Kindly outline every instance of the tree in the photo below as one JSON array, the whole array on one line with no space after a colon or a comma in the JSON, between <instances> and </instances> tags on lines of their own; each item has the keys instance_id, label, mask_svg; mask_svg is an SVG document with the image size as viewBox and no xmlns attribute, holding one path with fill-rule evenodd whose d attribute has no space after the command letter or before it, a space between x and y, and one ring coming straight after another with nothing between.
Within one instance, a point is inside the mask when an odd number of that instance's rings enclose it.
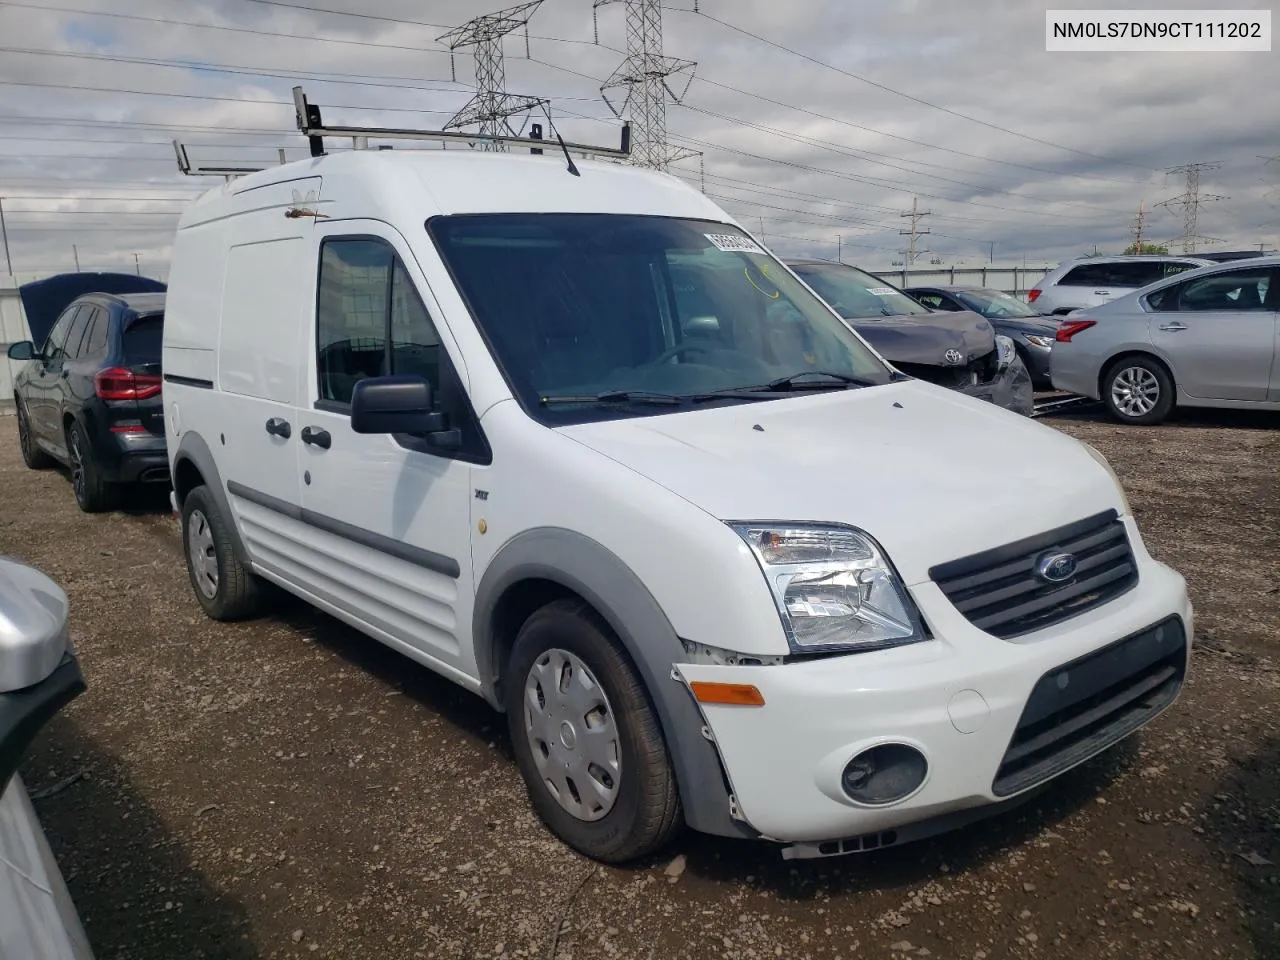
<instances>
[{"instance_id":1,"label":"tree","mask_svg":"<svg viewBox=\"0 0 1280 960\"><path fill-rule=\"evenodd\" d=\"M1168 255L1170 251L1167 245L1156 244L1143 242L1140 245L1136 243L1131 243L1124 250L1124 255L1134 255L1138 254L1147 255Z\"/></svg>"}]
</instances>

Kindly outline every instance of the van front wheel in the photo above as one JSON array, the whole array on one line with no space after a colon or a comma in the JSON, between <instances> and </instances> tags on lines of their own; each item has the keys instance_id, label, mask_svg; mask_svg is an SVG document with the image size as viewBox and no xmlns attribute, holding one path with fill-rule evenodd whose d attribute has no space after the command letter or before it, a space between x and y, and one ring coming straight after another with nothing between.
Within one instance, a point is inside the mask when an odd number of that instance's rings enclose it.
<instances>
[{"instance_id":1,"label":"van front wheel","mask_svg":"<svg viewBox=\"0 0 1280 960\"><path fill-rule=\"evenodd\" d=\"M563 600L551 603L532 614L519 631L505 676L505 702L514 752L535 811L552 832L582 854L611 864L631 860L658 850L673 837L681 822L679 798L662 731L642 683L606 623L582 602Z\"/></svg>"},{"instance_id":2,"label":"van front wheel","mask_svg":"<svg viewBox=\"0 0 1280 960\"><path fill-rule=\"evenodd\" d=\"M261 582L235 554L228 518L224 517L207 486L199 486L189 492L183 502L182 517L182 537L191 585L199 603L211 619L222 621L245 619L258 611L262 590Z\"/></svg>"}]
</instances>

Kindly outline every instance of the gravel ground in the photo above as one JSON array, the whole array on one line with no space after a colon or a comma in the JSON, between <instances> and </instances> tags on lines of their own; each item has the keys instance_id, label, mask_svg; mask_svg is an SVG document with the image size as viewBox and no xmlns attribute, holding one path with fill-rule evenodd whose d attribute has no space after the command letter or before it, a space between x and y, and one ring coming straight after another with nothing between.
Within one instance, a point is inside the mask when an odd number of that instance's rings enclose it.
<instances>
[{"instance_id":1,"label":"gravel ground","mask_svg":"<svg viewBox=\"0 0 1280 960\"><path fill-rule=\"evenodd\" d=\"M141 499L125 512L91 517L77 511L64 475L28 472L20 462L13 419L0 420L0 550L36 564L66 587L89 690L45 729L23 770L32 791L78 778L37 805L99 958L490 957L978 958L1280 958L1280 477L1280 418L1190 415L1162 428L1128 429L1079 413L1047 422L1102 449L1121 475L1152 551L1187 575L1198 611L1199 644L1183 698L1156 723L1014 812L932 841L857 857L791 864L769 846L686 835L659 859L627 869L595 867L549 837L529 811L500 720L479 700L318 613L285 598L272 618L239 626L204 620L190 593L175 524L162 497Z\"/></svg>"}]
</instances>

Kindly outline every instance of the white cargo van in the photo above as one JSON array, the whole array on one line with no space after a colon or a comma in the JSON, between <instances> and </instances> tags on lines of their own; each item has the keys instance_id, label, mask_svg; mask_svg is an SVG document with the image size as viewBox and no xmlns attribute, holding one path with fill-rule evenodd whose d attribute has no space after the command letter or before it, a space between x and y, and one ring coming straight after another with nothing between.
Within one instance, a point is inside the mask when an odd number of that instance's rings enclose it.
<instances>
[{"instance_id":1,"label":"white cargo van","mask_svg":"<svg viewBox=\"0 0 1280 960\"><path fill-rule=\"evenodd\" d=\"M266 583L279 586L471 690L508 715L513 747L534 808L554 833L590 857L619 862L657 849L683 824L715 834L776 840L788 856L822 856L900 844L1012 803L1134 731L1174 702L1186 674L1193 619L1183 577L1149 556L1114 473L1092 448L1032 420L898 373L713 202L674 177L605 161L581 162L573 176L559 154L354 150L250 174L205 194L186 211L177 231L164 334L164 402L175 497L194 594L210 617L231 620L262 610Z\"/></svg>"}]
</instances>

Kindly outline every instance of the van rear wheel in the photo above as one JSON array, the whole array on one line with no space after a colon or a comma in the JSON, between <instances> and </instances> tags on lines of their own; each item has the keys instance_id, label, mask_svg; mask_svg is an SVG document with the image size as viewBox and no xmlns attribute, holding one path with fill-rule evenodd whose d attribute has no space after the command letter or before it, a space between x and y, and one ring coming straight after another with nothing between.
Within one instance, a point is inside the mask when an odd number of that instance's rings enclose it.
<instances>
[{"instance_id":1,"label":"van rear wheel","mask_svg":"<svg viewBox=\"0 0 1280 960\"><path fill-rule=\"evenodd\" d=\"M187 493L182 510L182 537L190 581L197 599L207 616L214 620L225 621L244 619L254 615L260 607L263 584L236 555L229 518L225 517L207 486L199 486Z\"/></svg>"},{"instance_id":2,"label":"van rear wheel","mask_svg":"<svg viewBox=\"0 0 1280 960\"><path fill-rule=\"evenodd\" d=\"M608 626L590 607L580 601L560 600L536 611L519 630L504 679L505 703L513 749L535 811L552 832L584 855L609 863L625 862L655 852L670 841L681 824L680 800L661 728L641 681Z\"/></svg>"}]
</instances>

